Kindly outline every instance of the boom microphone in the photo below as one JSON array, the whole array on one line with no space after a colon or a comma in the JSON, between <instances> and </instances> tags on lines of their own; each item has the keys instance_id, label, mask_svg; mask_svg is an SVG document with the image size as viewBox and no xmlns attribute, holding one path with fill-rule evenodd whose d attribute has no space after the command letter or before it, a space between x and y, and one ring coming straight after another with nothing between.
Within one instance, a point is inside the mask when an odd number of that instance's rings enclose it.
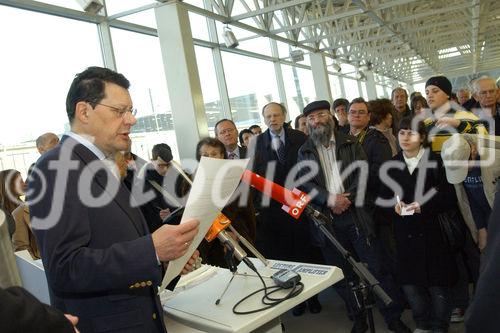
<instances>
[{"instance_id":1,"label":"boom microphone","mask_svg":"<svg viewBox=\"0 0 500 333\"><path fill-rule=\"evenodd\" d=\"M311 199L307 194L296 189L291 191L250 171L246 169L242 177L242 181L259 191L265 194L275 200L283 204L283 209L290 215L297 219L305 211L307 215L313 219L322 232L341 254L352 266L353 270L386 305L390 304L392 300L381 287L379 283L366 267L358 262L354 258L335 238L325 226L326 224L331 223L331 220L323 214L308 205Z\"/></svg>"},{"instance_id":2,"label":"boom microphone","mask_svg":"<svg viewBox=\"0 0 500 333\"><path fill-rule=\"evenodd\" d=\"M282 209L295 219L299 219L304 211L308 214L328 222L329 220L326 216L308 205L311 200L310 195L295 188L291 191L249 170L245 170L242 177L242 181L246 183L260 192L283 204Z\"/></svg>"},{"instance_id":3,"label":"boom microphone","mask_svg":"<svg viewBox=\"0 0 500 333\"><path fill-rule=\"evenodd\" d=\"M235 258L239 261L243 261L248 266L253 269L255 268L251 262L247 257L246 251L242 249L240 245L231 237L225 229L228 228L231 222L223 213L220 213L213 222L210 228L205 237L205 239L209 242L213 241L216 237L227 249L227 250L232 252Z\"/></svg>"}]
</instances>

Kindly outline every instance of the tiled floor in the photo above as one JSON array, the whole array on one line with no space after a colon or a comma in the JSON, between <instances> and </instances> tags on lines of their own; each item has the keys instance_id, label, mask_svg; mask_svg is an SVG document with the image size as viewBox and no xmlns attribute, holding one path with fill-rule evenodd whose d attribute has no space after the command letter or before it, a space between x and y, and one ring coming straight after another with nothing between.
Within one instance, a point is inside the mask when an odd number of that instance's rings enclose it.
<instances>
[{"instance_id":1,"label":"tiled floor","mask_svg":"<svg viewBox=\"0 0 500 333\"><path fill-rule=\"evenodd\" d=\"M295 317L289 312L282 317L282 321L285 327L285 333L339 333L350 332L352 325L345 313L345 309L341 300L331 287L318 295L323 308L322 312L318 314L310 314L307 310L303 316ZM385 326L382 318L379 312L375 308L374 313L376 331L382 333L391 333ZM415 329L410 310L406 310L402 319L411 329ZM448 333L464 333L465 331L463 324L452 324Z\"/></svg>"}]
</instances>

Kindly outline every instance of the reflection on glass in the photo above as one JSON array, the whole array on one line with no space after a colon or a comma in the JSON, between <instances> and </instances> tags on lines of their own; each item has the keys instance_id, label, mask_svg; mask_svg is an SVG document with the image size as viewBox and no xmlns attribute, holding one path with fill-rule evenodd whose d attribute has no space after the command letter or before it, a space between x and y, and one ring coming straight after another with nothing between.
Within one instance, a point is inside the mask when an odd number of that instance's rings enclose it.
<instances>
[{"instance_id":1,"label":"reflection on glass","mask_svg":"<svg viewBox=\"0 0 500 333\"><path fill-rule=\"evenodd\" d=\"M224 117L222 106L219 93L216 74L213 60L212 51L211 49L205 47L195 46L195 50L201 86L205 108L206 118L207 116L207 122L209 129L213 129L216 122Z\"/></svg>"},{"instance_id":2,"label":"reflection on glass","mask_svg":"<svg viewBox=\"0 0 500 333\"><path fill-rule=\"evenodd\" d=\"M261 108L266 104L272 101L279 101L279 97L273 63L270 62L234 54L226 52L222 52L222 57L231 107L232 117L238 127L248 127L253 124L261 124Z\"/></svg>"}]
</instances>

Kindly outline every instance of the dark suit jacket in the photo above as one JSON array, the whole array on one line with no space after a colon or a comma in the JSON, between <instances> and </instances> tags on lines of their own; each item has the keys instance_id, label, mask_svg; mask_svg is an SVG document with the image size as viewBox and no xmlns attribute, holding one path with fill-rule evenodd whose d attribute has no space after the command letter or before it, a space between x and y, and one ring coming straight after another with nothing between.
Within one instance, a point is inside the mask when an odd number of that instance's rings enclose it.
<instances>
[{"instance_id":1,"label":"dark suit jacket","mask_svg":"<svg viewBox=\"0 0 500 333\"><path fill-rule=\"evenodd\" d=\"M239 147L240 160L241 159L243 159L247 157L247 148L245 147Z\"/></svg>"},{"instance_id":2,"label":"dark suit jacket","mask_svg":"<svg viewBox=\"0 0 500 333\"><path fill-rule=\"evenodd\" d=\"M19 332L28 333L52 333L56 332L61 333L70 333L74 332L73 326L64 316L61 312L42 303L25 290L19 287L13 287L5 289L0 289L0 332L5 333L15 333Z\"/></svg>"},{"instance_id":3,"label":"dark suit jacket","mask_svg":"<svg viewBox=\"0 0 500 333\"><path fill-rule=\"evenodd\" d=\"M247 157L247 148L245 147L238 146L239 155L239 159L243 159ZM226 158L228 157L227 152L226 150Z\"/></svg>"},{"instance_id":4,"label":"dark suit jacket","mask_svg":"<svg viewBox=\"0 0 500 333\"><path fill-rule=\"evenodd\" d=\"M105 165L87 148L72 138L64 136L60 145L45 154L37 163L37 167L46 182L47 189L42 193L43 186L39 175L35 175L29 184L32 199L40 196L30 207L32 225L39 244L47 278L52 305L64 312L78 316L80 320L78 326L81 332L101 332L111 330L123 332L164 332L164 326L161 304L156 294L157 286L161 283L162 271L157 261L152 239L140 209L132 206L130 193L123 183L113 176L107 176ZM93 198L99 198L97 207L93 207L81 199L81 193L90 191ZM52 166L58 165L57 171ZM110 190L114 185L115 191Z\"/></svg>"},{"instance_id":5,"label":"dark suit jacket","mask_svg":"<svg viewBox=\"0 0 500 333\"><path fill-rule=\"evenodd\" d=\"M254 205L260 213L256 241L257 248L262 251L265 256L273 259L303 261L309 260L307 255L308 249L305 247L310 244L308 227L302 219L298 221L291 217L280 207L283 205L269 198L263 197L259 193L255 193L254 198ZM306 135L299 131L285 127L285 152L286 160L284 165L278 162L277 154L272 147L272 143L271 134L269 129L251 141L249 149L249 153L252 157L250 165L252 171L266 178L267 169L271 162L276 162L276 171L272 177L268 179L280 185L284 186L289 172L297 163L297 158L298 150L307 139ZM263 200L270 200L269 205L263 205Z\"/></svg>"}]
</instances>

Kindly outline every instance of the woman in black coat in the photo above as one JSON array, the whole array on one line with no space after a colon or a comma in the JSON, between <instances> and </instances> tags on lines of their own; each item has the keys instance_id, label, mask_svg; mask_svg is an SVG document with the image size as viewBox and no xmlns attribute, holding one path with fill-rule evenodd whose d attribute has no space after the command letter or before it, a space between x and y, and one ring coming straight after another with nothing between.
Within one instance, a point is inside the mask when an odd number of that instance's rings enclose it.
<instances>
[{"instance_id":1,"label":"woman in black coat","mask_svg":"<svg viewBox=\"0 0 500 333\"><path fill-rule=\"evenodd\" d=\"M453 187L447 183L441 158L426 147L427 137L424 124L415 120L416 129L412 125L412 118L405 118L401 121L398 137L402 150L393 159L393 163L399 163L399 167L390 167L388 174L401 188L385 189L385 197L397 201L391 210L396 243L397 261L396 272L412 310L417 329L447 332L451 313L451 302L450 287L455 283L456 273L455 261L450 251L445 245L437 217L438 214L451 210L458 209L456 196ZM413 215L406 215L405 211L413 211Z\"/></svg>"}]
</instances>

